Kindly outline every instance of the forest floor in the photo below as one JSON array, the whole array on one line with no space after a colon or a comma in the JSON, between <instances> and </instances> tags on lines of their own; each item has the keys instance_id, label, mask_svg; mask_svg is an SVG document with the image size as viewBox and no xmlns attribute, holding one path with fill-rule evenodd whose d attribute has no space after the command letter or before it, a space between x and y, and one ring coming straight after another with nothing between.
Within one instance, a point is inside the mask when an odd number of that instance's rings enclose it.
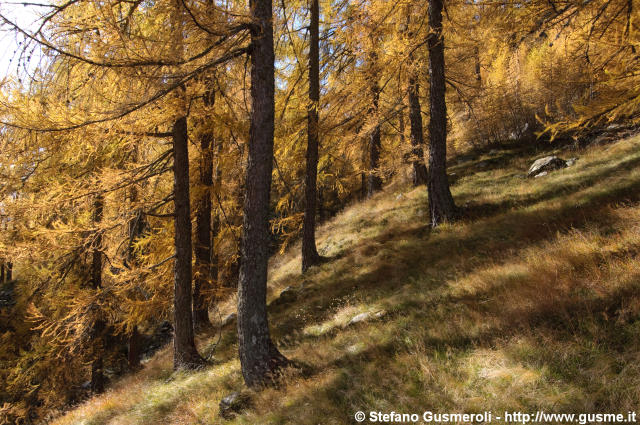
<instances>
[{"instance_id":1,"label":"forest floor","mask_svg":"<svg viewBox=\"0 0 640 425\"><path fill-rule=\"evenodd\" d=\"M56 420L54 424L353 424L355 411L436 412L601 412L626 413L640 405L640 167L640 137L632 137L610 145L575 151L555 150L564 158L579 156L576 165L536 179L523 178L530 164L543 154L517 148L478 154L471 160L451 167L453 197L466 214L463 221L429 230L426 189L393 186L369 200L352 205L318 229L318 244L321 254L335 258L301 276L298 245L271 260L269 299L275 299L286 286L302 287L296 301L271 306L269 311L274 339L286 356L308 366L303 373L292 371L278 387L250 394L251 406L227 423L219 417L219 401L231 392L244 390L237 353L235 323L199 338L199 349L206 354L213 352L213 365L199 372L173 373L170 346L147 362L143 371L117 380L104 395L93 398ZM351 318L363 312L372 313L368 320L349 325ZM221 307L220 318L233 310L233 299Z\"/></svg>"}]
</instances>

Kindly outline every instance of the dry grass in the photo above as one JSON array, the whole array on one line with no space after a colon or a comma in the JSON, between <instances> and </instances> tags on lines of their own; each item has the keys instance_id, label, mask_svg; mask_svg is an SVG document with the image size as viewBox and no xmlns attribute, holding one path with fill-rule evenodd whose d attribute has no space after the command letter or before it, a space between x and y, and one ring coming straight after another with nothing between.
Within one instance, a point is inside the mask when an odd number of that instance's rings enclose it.
<instances>
[{"instance_id":1,"label":"dry grass","mask_svg":"<svg viewBox=\"0 0 640 425\"><path fill-rule=\"evenodd\" d=\"M271 261L270 300L287 286L304 286L303 296L294 303L269 309L274 337L286 355L310 366L307 374L292 372L280 387L252 394L254 406L228 423L241 424L349 424L356 410L468 412L509 410L559 412L628 412L640 404L640 266L636 258L640 249L640 138L632 138L606 148L583 152L576 166L533 181L521 178L534 156L508 151L450 168L456 173L453 191L458 204L465 206L467 219L431 232L426 225L426 196L424 188L385 193L353 206L319 229L319 249L335 260L300 276L297 248ZM173 374L168 350L153 359L141 373L122 379L109 390L58 419L54 424L219 424L218 402L226 393L243 388L233 327L225 327L213 366L199 373ZM349 320L360 312L386 310L386 316L346 327ZM206 350L216 337L202 336L200 347ZM491 165L479 169L476 161L489 159ZM223 314L232 310L233 301L222 307Z\"/></svg>"}]
</instances>

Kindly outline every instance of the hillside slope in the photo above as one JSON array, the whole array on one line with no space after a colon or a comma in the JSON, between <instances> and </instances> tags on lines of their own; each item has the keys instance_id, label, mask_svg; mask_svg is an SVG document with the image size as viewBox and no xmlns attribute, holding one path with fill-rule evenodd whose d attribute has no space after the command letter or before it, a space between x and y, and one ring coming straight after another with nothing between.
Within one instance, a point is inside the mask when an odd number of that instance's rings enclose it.
<instances>
[{"instance_id":1,"label":"hillside slope","mask_svg":"<svg viewBox=\"0 0 640 425\"><path fill-rule=\"evenodd\" d=\"M640 267L636 258L640 249L640 136L576 154L581 157L574 166L534 180L522 178L535 156L508 151L484 155L451 168L455 201L467 211L463 221L431 231L427 225L426 189L390 189L372 199L349 208L319 229L319 252L336 258L301 277L297 247L271 262L270 300L288 286L299 288L297 300L271 306L270 315L274 337L285 355L307 365L303 372L292 372L280 387L251 394L251 406L226 424L350 424L356 411L437 412L521 411L592 412L626 412L640 406ZM214 365L197 373L172 373L170 352L166 349L146 364L144 371L120 380L103 395L90 400L52 423L59 424L209 424L225 422L217 415L220 398L244 388L236 353L234 323L223 328L221 334L200 336L199 349L206 354L214 352ZM372 314L363 321L349 324L353 317L366 311ZM221 317L232 311L232 300L222 308Z\"/></svg>"}]
</instances>

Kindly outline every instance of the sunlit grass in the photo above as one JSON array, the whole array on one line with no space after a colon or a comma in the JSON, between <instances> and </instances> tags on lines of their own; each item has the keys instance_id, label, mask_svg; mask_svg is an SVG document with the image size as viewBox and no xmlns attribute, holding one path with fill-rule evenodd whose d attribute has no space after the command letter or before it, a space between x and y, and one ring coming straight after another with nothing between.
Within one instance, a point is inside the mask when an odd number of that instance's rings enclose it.
<instances>
[{"instance_id":1,"label":"sunlit grass","mask_svg":"<svg viewBox=\"0 0 640 425\"><path fill-rule=\"evenodd\" d=\"M637 258L640 251L640 139L633 138L608 147L563 156L581 156L575 166L535 180L522 178L535 156L502 151L489 168L476 168L473 162L449 168L456 174L453 195L466 214L462 221L431 231L426 224L427 206L425 188L391 189L367 201L355 204L321 226L318 233L318 249L333 260L300 275L299 245L272 259L269 300L273 300L286 286L304 287L295 303L270 307L273 336L286 356L310 366L308 372L291 371L280 387L252 393L252 406L228 424L349 424L356 410L467 412L493 411L622 412L635 409L640 403L640 266ZM212 366L200 372L173 374L169 349L163 351L138 374L123 378L105 394L88 401L53 423L58 424L221 424L217 405L224 395L243 389L233 325L225 328ZM346 326L357 313L386 311L382 317ZM210 347L218 336L201 336L199 348ZM222 317L233 310L234 298L220 307Z\"/></svg>"}]
</instances>

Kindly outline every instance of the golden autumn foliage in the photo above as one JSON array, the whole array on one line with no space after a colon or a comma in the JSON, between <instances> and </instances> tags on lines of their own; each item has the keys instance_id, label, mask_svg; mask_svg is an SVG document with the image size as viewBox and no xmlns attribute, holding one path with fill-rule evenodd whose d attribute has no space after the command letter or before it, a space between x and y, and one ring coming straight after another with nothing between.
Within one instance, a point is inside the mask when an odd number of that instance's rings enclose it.
<instances>
[{"instance_id":1,"label":"golden autumn foliage","mask_svg":"<svg viewBox=\"0 0 640 425\"><path fill-rule=\"evenodd\" d=\"M21 41L18 67L0 82L0 261L14 265L16 304L0 310L0 421L40 418L85 396L80 386L89 378L95 321L104 321L111 343L104 361L116 376L126 371L126 338L137 328L147 331L171 317L173 232L171 123L182 113L188 114L192 205L206 189L198 181L201 136L213 133L213 248L218 271L204 292L210 302L229 296L236 284L250 113L247 59L253 27L246 2L203 0L118 1L70 0L44 6L36 28L23 28L2 14L0 26ZM623 120L637 124L640 110L640 10L630 0L509 1L446 1L444 24L450 154L454 155L473 147L526 139L578 136L594 128ZM429 94L427 2L375 0L322 1L320 26L320 151L318 168L319 216L324 221L362 195L365 175L376 173L386 182L407 180L412 149L409 143L407 88L408 75L417 75L426 129ZM302 225L307 113L308 2L290 1L274 3L276 73L274 166L271 209L272 253L282 252L298 239ZM380 125L383 151L379 168L371 170L367 158L368 135ZM90 286L91 251L99 250L105 258L101 288ZM378 111L371 114L370 81L375 78L381 89ZM99 222L94 213L96 196L103 198L104 212ZM217 96L213 106L205 101L211 89Z\"/></svg>"}]
</instances>

